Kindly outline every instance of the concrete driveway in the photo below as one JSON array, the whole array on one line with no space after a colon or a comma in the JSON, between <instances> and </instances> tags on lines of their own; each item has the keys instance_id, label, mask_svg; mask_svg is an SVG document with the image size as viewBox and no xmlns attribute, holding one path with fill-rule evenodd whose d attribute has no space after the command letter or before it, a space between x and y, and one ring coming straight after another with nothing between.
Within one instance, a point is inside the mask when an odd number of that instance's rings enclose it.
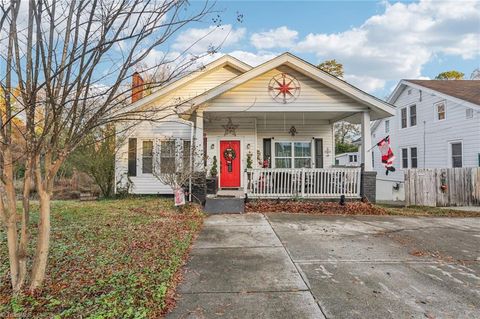
<instances>
[{"instance_id":1,"label":"concrete driveway","mask_svg":"<svg viewBox=\"0 0 480 319\"><path fill-rule=\"evenodd\" d=\"M215 215L208 217L202 232L194 245L179 292L181 297L169 318L480 318L480 218L420 218L359 216L354 217L334 216L317 216L294 214L245 214L241 215Z\"/></svg>"}]
</instances>

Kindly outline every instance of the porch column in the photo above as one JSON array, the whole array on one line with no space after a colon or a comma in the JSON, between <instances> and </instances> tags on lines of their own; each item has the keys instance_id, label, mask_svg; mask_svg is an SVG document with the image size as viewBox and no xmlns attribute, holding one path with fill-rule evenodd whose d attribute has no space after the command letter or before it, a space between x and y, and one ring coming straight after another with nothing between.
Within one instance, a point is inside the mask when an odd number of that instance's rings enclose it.
<instances>
[{"instance_id":1,"label":"porch column","mask_svg":"<svg viewBox=\"0 0 480 319\"><path fill-rule=\"evenodd\" d=\"M195 131L195 143L194 154L195 158L194 162L195 164L194 171L199 172L205 171L204 170L204 131L203 110L197 110L196 114Z\"/></svg>"},{"instance_id":2,"label":"porch column","mask_svg":"<svg viewBox=\"0 0 480 319\"><path fill-rule=\"evenodd\" d=\"M370 111L364 111L361 115L361 132L362 134L361 138L362 142L361 149L361 159L364 166L365 171L373 171L372 164L371 149L372 145L371 140L370 117Z\"/></svg>"}]
</instances>

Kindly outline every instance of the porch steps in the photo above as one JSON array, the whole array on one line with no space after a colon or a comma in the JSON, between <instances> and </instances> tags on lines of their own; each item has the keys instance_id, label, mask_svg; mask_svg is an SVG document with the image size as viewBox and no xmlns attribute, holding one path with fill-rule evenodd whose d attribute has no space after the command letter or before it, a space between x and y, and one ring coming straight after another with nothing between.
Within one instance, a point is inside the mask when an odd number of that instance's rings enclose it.
<instances>
[{"instance_id":1,"label":"porch steps","mask_svg":"<svg viewBox=\"0 0 480 319\"><path fill-rule=\"evenodd\" d=\"M218 191L216 195L207 196L204 211L209 214L239 214L244 213L245 195L243 189L222 189Z\"/></svg>"},{"instance_id":2,"label":"porch steps","mask_svg":"<svg viewBox=\"0 0 480 319\"><path fill-rule=\"evenodd\" d=\"M209 214L235 214L233 213L239 214L244 213L244 198L225 198L217 197L215 198L207 198L205 204L204 211Z\"/></svg>"}]
</instances>

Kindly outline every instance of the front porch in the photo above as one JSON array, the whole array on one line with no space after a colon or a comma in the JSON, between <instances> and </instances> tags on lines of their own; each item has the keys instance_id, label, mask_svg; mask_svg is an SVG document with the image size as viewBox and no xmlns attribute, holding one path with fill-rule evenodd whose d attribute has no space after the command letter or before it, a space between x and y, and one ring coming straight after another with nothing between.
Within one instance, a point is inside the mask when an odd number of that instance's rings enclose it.
<instances>
[{"instance_id":1,"label":"front porch","mask_svg":"<svg viewBox=\"0 0 480 319\"><path fill-rule=\"evenodd\" d=\"M370 117L368 111L356 112L296 112L210 112L199 109L196 115L196 136L204 138L196 138L198 148L204 150L204 170L208 179L211 177L212 166L217 163L216 189L242 189L246 198L285 198L337 199L343 196L350 199L359 199L365 195L362 191L362 177L366 171L371 170L371 160L363 161L363 170L359 167L335 167L335 141L333 127L336 120L348 118L362 122L362 139L365 144L362 148L362 158L371 159L370 150ZM225 159L226 148L231 148L235 154L232 160ZM370 194L370 200L374 200Z\"/></svg>"}]
</instances>

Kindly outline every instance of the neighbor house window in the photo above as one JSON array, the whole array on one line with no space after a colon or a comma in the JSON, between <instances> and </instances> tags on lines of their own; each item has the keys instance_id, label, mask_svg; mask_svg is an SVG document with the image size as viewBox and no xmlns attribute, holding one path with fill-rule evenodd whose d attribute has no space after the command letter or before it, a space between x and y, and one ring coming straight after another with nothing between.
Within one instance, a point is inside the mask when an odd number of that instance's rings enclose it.
<instances>
[{"instance_id":1,"label":"neighbor house window","mask_svg":"<svg viewBox=\"0 0 480 319\"><path fill-rule=\"evenodd\" d=\"M160 154L160 172L163 173L171 173L176 171L175 162L175 141L173 140L164 140L166 141L161 141Z\"/></svg>"},{"instance_id":2,"label":"neighbor house window","mask_svg":"<svg viewBox=\"0 0 480 319\"><path fill-rule=\"evenodd\" d=\"M410 115L410 126L416 126L417 122L417 116L416 109L416 105L413 105L409 107Z\"/></svg>"},{"instance_id":3,"label":"neighbor house window","mask_svg":"<svg viewBox=\"0 0 480 319\"><path fill-rule=\"evenodd\" d=\"M411 149L410 147L410 158L411 168L417 168L418 166L418 160L417 149L416 147L412 147Z\"/></svg>"},{"instance_id":4,"label":"neighbor house window","mask_svg":"<svg viewBox=\"0 0 480 319\"><path fill-rule=\"evenodd\" d=\"M407 110L406 108L402 108L401 111L401 128L406 128L407 126Z\"/></svg>"},{"instance_id":5,"label":"neighbor house window","mask_svg":"<svg viewBox=\"0 0 480 319\"><path fill-rule=\"evenodd\" d=\"M129 138L128 141L128 176L136 176L137 174L136 170L137 168L137 139L135 138Z\"/></svg>"},{"instance_id":6,"label":"neighbor house window","mask_svg":"<svg viewBox=\"0 0 480 319\"><path fill-rule=\"evenodd\" d=\"M385 133L389 133L390 129L390 122L389 120L385 120Z\"/></svg>"},{"instance_id":7,"label":"neighbor house window","mask_svg":"<svg viewBox=\"0 0 480 319\"><path fill-rule=\"evenodd\" d=\"M474 110L470 108L466 108L466 117L467 119L472 118L473 118Z\"/></svg>"},{"instance_id":8,"label":"neighbor house window","mask_svg":"<svg viewBox=\"0 0 480 319\"><path fill-rule=\"evenodd\" d=\"M143 141L142 144L142 173L147 174L151 174L152 172L153 158L153 141Z\"/></svg>"},{"instance_id":9,"label":"neighbor house window","mask_svg":"<svg viewBox=\"0 0 480 319\"><path fill-rule=\"evenodd\" d=\"M349 161L350 163L355 162L357 162L357 155L349 155Z\"/></svg>"},{"instance_id":10,"label":"neighbor house window","mask_svg":"<svg viewBox=\"0 0 480 319\"><path fill-rule=\"evenodd\" d=\"M407 148L403 148L401 149L402 159L402 168L408 168L408 150Z\"/></svg>"},{"instance_id":11,"label":"neighbor house window","mask_svg":"<svg viewBox=\"0 0 480 319\"><path fill-rule=\"evenodd\" d=\"M460 142L454 142L456 143L451 143L451 153L452 167L462 167L463 162L462 155L462 143Z\"/></svg>"},{"instance_id":12,"label":"neighbor house window","mask_svg":"<svg viewBox=\"0 0 480 319\"><path fill-rule=\"evenodd\" d=\"M311 167L311 142L275 142L275 168L296 168Z\"/></svg>"},{"instance_id":13,"label":"neighbor house window","mask_svg":"<svg viewBox=\"0 0 480 319\"><path fill-rule=\"evenodd\" d=\"M435 103L436 115L436 119L439 120L445 120L446 116L446 107L445 102L441 102L436 104Z\"/></svg>"}]
</instances>

